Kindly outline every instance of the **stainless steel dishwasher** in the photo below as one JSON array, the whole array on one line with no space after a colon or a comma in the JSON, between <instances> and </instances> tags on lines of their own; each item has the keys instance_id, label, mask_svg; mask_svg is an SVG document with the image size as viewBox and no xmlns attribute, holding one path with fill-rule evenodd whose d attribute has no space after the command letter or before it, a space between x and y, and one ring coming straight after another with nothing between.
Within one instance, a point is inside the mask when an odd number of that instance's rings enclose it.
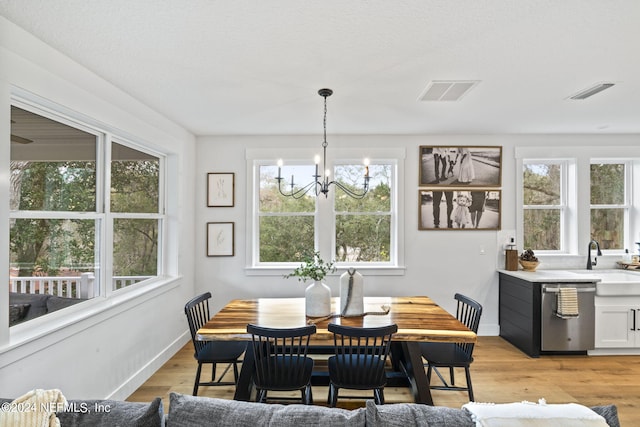
<instances>
[{"instance_id":1,"label":"stainless steel dishwasher","mask_svg":"<svg viewBox=\"0 0 640 427\"><path fill-rule=\"evenodd\" d=\"M541 309L541 351L554 352L584 352L594 348L595 312L594 300L596 288L595 283L554 283L552 284L542 284ZM557 309L558 293L562 287L576 289L578 300L578 316L573 318L561 318L556 315Z\"/></svg>"}]
</instances>

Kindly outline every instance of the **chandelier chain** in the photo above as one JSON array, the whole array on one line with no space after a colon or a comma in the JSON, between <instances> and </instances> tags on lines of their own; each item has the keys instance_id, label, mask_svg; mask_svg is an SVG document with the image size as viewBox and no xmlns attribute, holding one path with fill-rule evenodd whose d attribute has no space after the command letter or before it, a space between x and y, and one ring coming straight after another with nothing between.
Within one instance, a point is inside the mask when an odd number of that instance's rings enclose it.
<instances>
[{"instance_id":1,"label":"chandelier chain","mask_svg":"<svg viewBox=\"0 0 640 427\"><path fill-rule=\"evenodd\" d=\"M327 95L323 95L324 99L324 112L323 125L324 133L323 138L323 142L322 144L323 148L326 148L328 144L326 135L327 133Z\"/></svg>"}]
</instances>

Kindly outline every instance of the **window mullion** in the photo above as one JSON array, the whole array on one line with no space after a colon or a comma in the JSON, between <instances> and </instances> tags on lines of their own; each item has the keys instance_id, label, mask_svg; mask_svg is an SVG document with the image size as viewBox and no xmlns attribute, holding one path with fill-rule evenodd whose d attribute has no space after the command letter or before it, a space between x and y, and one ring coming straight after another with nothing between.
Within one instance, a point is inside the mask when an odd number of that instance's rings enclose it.
<instances>
[{"instance_id":1,"label":"window mullion","mask_svg":"<svg viewBox=\"0 0 640 427\"><path fill-rule=\"evenodd\" d=\"M336 258L334 249L335 245L335 195L336 189L333 185L325 198L321 193L316 199L315 241L315 249L319 251L322 259L328 259L332 260Z\"/></svg>"},{"instance_id":2,"label":"window mullion","mask_svg":"<svg viewBox=\"0 0 640 427\"><path fill-rule=\"evenodd\" d=\"M103 161L101 165L103 186L98 186L98 199L102 201L101 208L106 220L102 221L100 238L96 245L96 250L99 250L102 255L99 262L100 274L96 276L100 277L100 293L106 297L110 297L113 291L113 287L109 285L113 276L113 219L110 208L111 204L111 192L106 190L111 188L111 171L112 153L111 146L113 143L113 137L109 132L104 137L103 145L97 153Z\"/></svg>"}]
</instances>

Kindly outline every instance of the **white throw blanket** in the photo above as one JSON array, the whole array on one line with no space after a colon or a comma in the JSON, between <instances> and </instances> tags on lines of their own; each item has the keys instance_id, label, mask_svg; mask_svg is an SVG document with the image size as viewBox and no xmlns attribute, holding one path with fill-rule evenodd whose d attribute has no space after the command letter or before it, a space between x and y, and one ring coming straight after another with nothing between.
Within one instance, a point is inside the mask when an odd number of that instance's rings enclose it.
<instances>
[{"instance_id":1,"label":"white throw blanket","mask_svg":"<svg viewBox=\"0 0 640 427\"><path fill-rule=\"evenodd\" d=\"M539 404L529 402L501 404L469 402L461 407L470 412L477 427L559 427L608 427L604 418L585 406L573 403L565 404L547 404L542 398Z\"/></svg>"},{"instance_id":2,"label":"white throw blanket","mask_svg":"<svg viewBox=\"0 0 640 427\"><path fill-rule=\"evenodd\" d=\"M67 402L60 390L55 389L49 390L37 389L31 391L9 403L2 404L0 411L0 426L21 427L59 427L60 423L54 412L64 410Z\"/></svg>"}]
</instances>

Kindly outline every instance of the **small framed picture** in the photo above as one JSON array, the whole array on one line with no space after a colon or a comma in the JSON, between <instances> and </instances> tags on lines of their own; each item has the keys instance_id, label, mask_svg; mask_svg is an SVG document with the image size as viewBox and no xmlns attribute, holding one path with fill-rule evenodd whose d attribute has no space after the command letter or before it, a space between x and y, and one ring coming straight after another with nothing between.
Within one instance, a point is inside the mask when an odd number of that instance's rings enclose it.
<instances>
[{"instance_id":1,"label":"small framed picture","mask_svg":"<svg viewBox=\"0 0 640 427\"><path fill-rule=\"evenodd\" d=\"M501 187L501 172L502 146L420 146L419 157L419 186L442 187Z\"/></svg>"},{"instance_id":2,"label":"small framed picture","mask_svg":"<svg viewBox=\"0 0 640 427\"><path fill-rule=\"evenodd\" d=\"M418 230L501 230L501 190L487 188L479 189L458 188L454 189L430 188L428 189L420 189L418 194L419 200L419 218Z\"/></svg>"},{"instance_id":3,"label":"small framed picture","mask_svg":"<svg viewBox=\"0 0 640 427\"><path fill-rule=\"evenodd\" d=\"M234 207L234 193L235 187L234 178L234 173L207 173L207 207Z\"/></svg>"},{"instance_id":4,"label":"small framed picture","mask_svg":"<svg viewBox=\"0 0 640 427\"><path fill-rule=\"evenodd\" d=\"M234 222L209 222L207 225L207 257L228 256L235 256L234 231Z\"/></svg>"}]
</instances>

